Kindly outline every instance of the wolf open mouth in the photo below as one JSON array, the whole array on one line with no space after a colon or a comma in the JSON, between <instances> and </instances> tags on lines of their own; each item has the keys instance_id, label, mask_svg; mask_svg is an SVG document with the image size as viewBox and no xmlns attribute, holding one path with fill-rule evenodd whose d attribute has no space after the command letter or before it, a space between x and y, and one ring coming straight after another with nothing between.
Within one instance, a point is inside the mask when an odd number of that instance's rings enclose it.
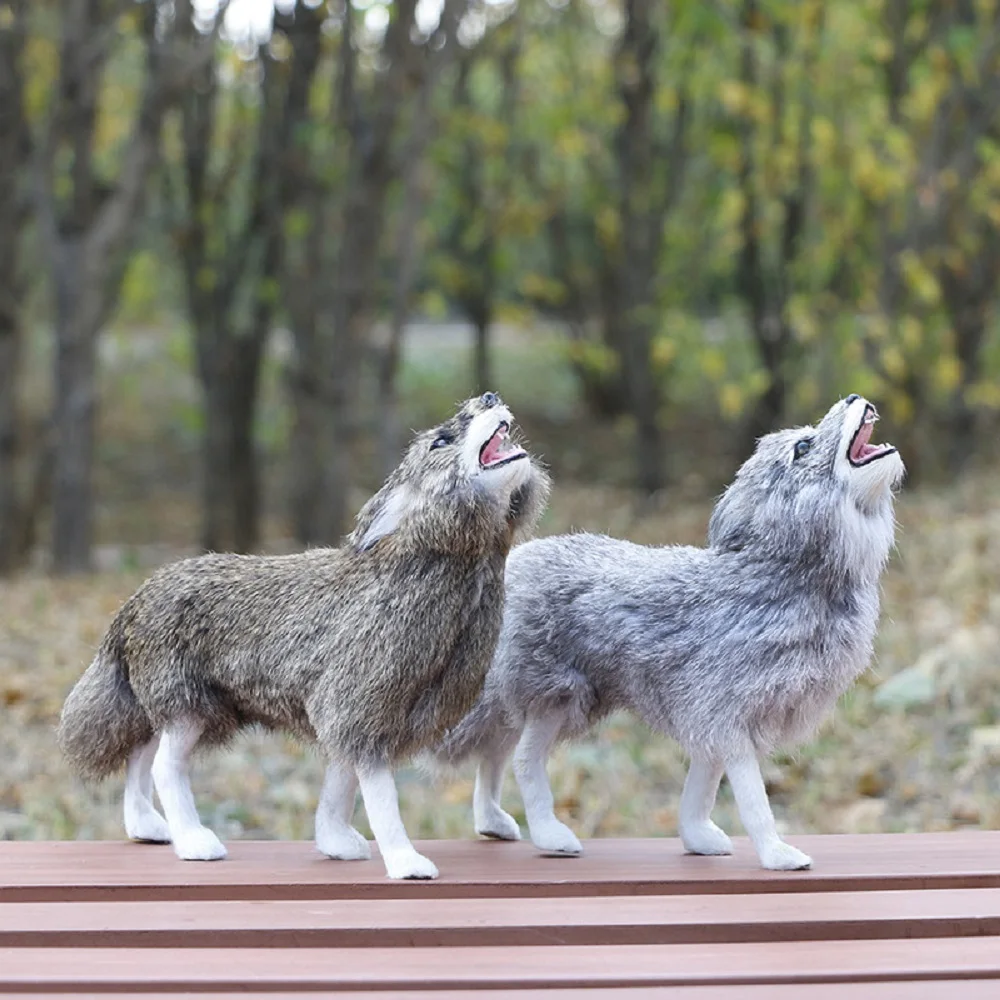
<instances>
[{"instance_id":1,"label":"wolf open mouth","mask_svg":"<svg viewBox=\"0 0 1000 1000\"><path fill-rule=\"evenodd\" d=\"M502 421L493 434L483 445L479 454L479 463L482 468L496 468L517 460L526 457L526 452L512 443L509 438L509 426L506 422Z\"/></svg>"},{"instance_id":2,"label":"wolf open mouth","mask_svg":"<svg viewBox=\"0 0 1000 1000\"><path fill-rule=\"evenodd\" d=\"M860 467L896 452L896 448L889 444L875 445L869 444L875 423L879 418L877 411L873 405L868 403L865 407L861 423L855 432L850 443L847 456L851 466Z\"/></svg>"}]
</instances>

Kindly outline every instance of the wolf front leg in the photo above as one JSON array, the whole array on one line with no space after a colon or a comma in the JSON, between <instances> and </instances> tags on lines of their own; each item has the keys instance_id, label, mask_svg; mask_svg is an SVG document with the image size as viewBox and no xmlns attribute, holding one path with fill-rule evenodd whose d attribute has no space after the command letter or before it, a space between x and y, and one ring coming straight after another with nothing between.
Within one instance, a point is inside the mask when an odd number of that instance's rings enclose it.
<instances>
[{"instance_id":1,"label":"wolf front leg","mask_svg":"<svg viewBox=\"0 0 1000 1000\"><path fill-rule=\"evenodd\" d=\"M204 722L190 716L170 724L162 733L152 768L153 779L166 819L176 854L183 860L216 860L226 857L226 849L214 833L202 825L197 812L187 772L189 758L204 729Z\"/></svg>"},{"instance_id":2,"label":"wolf front leg","mask_svg":"<svg viewBox=\"0 0 1000 1000\"><path fill-rule=\"evenodd\" d=\"M693 754L680 801L679 833L687 853L702 855L728 855L733 853L733 844L725 832L710 819L723 773L723 765L715 760Z\"/></svg>"},{"instance_id":3,"label":"wolf front leg","mask_svg":"<svg viewBox=\"0 0 1000 1000\"><path fill-rule=\"evenodd\" d=\"M397 792L392 771L388 766L358 767L357 775L367 815L389 877L395 879L434 879L439 874L435 865L415 850L406 832L399 812Z\"/></svg>"},{"instance_id":4,"label":"wolf front leg","mask_svg":"<svg viewBox=\"0 0 1000 1000\"><path fill-rule=\"evenodd\" d=\"M556 710L528 720L514 755L514 770L523 801L531 839L535 846L546 853L576 855L582 853L582 845L573 832L554 815L554 801L546 770L548 755L566 720L566 712Z\"/></svg>"},{"instance_id":5,"label":"wolf front leg","mask_svg":"<svg viewBox=\"0 0 1000 1000\"><path fill-rule=\"evenodd\" d=\"M350 767L337 761L332 761L327 769L315 819L315 839L318 850L331 859L342 860L367 860L372 856L368 842L350 823L353 814L358 786L357 774Z\"/></svg>"},{"instance_id":6,"label":"wolf front leg","mask_svg":"<svg viewBox=\"0 0 1000 1000\"><path fill-rule=\"evenodd\" d=\"M746 754L730 759L726 765L726 773L731 784L741 820L756 849L762 866L767 869L778 870L797 870L811 867L812 861L807 855L782 840L777 831L756 754L749 750Z\"/></svg>"}]
</instances>

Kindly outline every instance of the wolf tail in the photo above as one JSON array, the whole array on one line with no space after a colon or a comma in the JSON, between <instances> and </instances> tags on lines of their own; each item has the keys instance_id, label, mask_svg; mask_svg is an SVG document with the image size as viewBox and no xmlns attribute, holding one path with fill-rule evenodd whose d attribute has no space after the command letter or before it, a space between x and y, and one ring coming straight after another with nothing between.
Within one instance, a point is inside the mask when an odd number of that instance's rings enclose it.
<instances>
[{"instance_id":1,"label":"wolf tail","mask_svg":"<svg viewBox=\"0 0 1000 1000\"><path fill-rule=\"evenodd\" d=\"M514 728L498 693L487 684L479 699L470 711L456 726L449 730L441 744L433 751L437 764L449 767L460 765L471 756L486 748Z\"/></svg>"},{"instance_id":2,"label":"wolf tail","mask_svg":"<svg viewBox=\"0 0 1000 1000\"><path fill-rule=\"evenodd\" d=\"M77 773L88 779L101 779L111 774L123 764L134 749L152 739L154 733L151 721L139 702L130 683L122 646L108 635L91 664L71 691L63 707L57 732L57 739L60 749Z\"/></svg>"}]
</instances>

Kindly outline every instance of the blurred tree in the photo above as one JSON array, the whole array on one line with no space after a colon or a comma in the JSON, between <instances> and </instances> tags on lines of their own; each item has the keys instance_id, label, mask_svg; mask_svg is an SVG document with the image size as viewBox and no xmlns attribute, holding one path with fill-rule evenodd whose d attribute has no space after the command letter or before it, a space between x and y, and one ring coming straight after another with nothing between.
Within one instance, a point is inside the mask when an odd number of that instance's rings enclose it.
<instances>
[{"instance_id":1,"label":"blurred tree","mask_svg":"<svg viewBox=\"0 0 1000 1000\"><path fill-rule=\"evenodd\" d=\"M427 149L440 128L442 116L434 101L439 81L454 57L459 15L468 0L446 0L442 7L440 21L431 45L424 79L415 96L409 126L399 154L401 163L405 165L395 214L395 230L391 241L390 268L393 272L388 335L378 361L378 392L380 469L385 476L398 464L401 447L401 426L397 384L406 322L409 317L421 260L421 253L430 241L426 226L420 225L426 213L428 197L433 181L427 168Z\"/></svg>"},{"instance_id":2,"label":"blurred tree","mask_svg":"<svg viewBox=\"0 0 1000 1000\"><path fill-rule=\"evenodd\" d=\"M671 114L658 114L658 84L663 63L660 53L665 34L674 28L662 22L663 6L655 0L625 0L625 23L615 57L615 84L624 112L615 139L617 217L609 244L609 299L606 314L618 356L629 412L635 424L636 471L638 487L651 494L665 486L665 448L660 428L661 388L653 343L660 324L657 281L668 213L677 203L683 188L683 171L687 160L686 135L689 108L682 75Z\"/></svg>"},{"instance_id":3,"label":"blurred tree","mask_svg":"<svg viewBox=\"0 0 1000 1000\"><path fill-rule=\"evenodd\" d=\"M755 0L741 0L738 17L739 76L720 81L720 94L727 117L720 125L733 141L722 146L726 160L734 169L733 185L726 192L735 208L731 215L739 248L735 274L735 290L745 309L749 329L763 375L762 390L751 405L741 451L751 450L756 438L780 426L787 416L790 385L802 377L801 364L802 339L791 312L793 298L809 280L803 275L803 257L809 252L809 210L816 182L812 140L818 88L817 73L825 26L824 4L818 0L763 4Z\"/></svg>"},{"instance_id":4,"label":"blurred tree","mask_svg":"<svg viewBox=\"0 0 1000 1000\"><path fill-rule=\"evenodd\" d=\"M58 77L45 109L38 142L37 203L53 285L55 347L53 431L54 435L52 567L57 572L79 572L90 568L93 521L92 468L94 448L98 335L113 312L142 210L149 175L157 159L159 127L165 110L190 83L194 71L211 55L213 39L201 39L194 45L181 32L171 5L129 0L66 0L58 12ZM132 122L113 166L98 155L102 84L111 60L134 58L141 68L140 94Z\"/></svg>"},{"instance_id":5,"label":"blurred tree","mask_svg":"<svg viewBox=\"0 0 1000 1000\"><path fill-rule=\"evenodd\" d=\"M913 6L900 0L887 0L881 8L871 55L879 68L886 134L873 143L877 168L866 173L864 191L878 225L878 321L871 329L868 354L890 392L898 419L912 426L914 466L923 450L916 444L940 421L934 401L938 397L946 430L942 443L948 469L957 472L973 452L977 395L982 385L983 344L994 318L1000 274L1000 10L995 3L962 2Z\"/></svg>"},{"instance_id":6,"label":"blurred tree","mask_svg":"<svg viewBox=\"0 0 1000 1000\"><path fill-rule=\"evenodd\" d=\"M518 194L523 157L516 136L515 118L519 101L519 64L523 15L520 11L503 12L510 14L502 24L487 29L484 37L466 47L459 58L451 94L448 146L439 153L442 183L440 193L449 203L442 207L448 214L432 265L433 274L447 299L455 303L474 328L471 386L479 393L493 385L490 361L490 328L496 313L502 282L512 262L508 244L512 222L516 223Z\"/></svg>"},{"instance_id":7,"label":"blurred tree","mask_svg":"<svg viewBox=\"0 0 1000 1000\"><path fill-rule=\"evenodd\" d=\"M249 61L225 48L200 70L179 101L177 128L166 136L165 192L172 236L182 267L188 312L194 334L197 368L203 391L205 420L202 454L203 521L201 543L206 550L250 551L258 543L260 487L254 428L262 356L278 303L286 210L297 129L308 120L310 94L321 51L322 9L299 3L275 15L274 35ZM190 0L178 0L177 18L190 39L194 31ZM220 88L220 75L226 70L236 81Z\"/></svg>"},{"instance_id":8,"label":"blurred tree","mask_svg":"<svg viewBox=\"0 0 1000 1000\"><path fill-rule=\"evenodd\" d=\"M22 363L26 339L24 303L28 287L25 256L25 244L28 219L31 146L25 103L25 85L22 61L28 34L28 0L10 0L0 5L0 576L12 571L24 562L32 545L44 481L46 448L38 443L39 434L31 435L20 406Z\"/></svg>"},{"instance_id":9,"label":"blurred tree","mask_svg":"<svg viewBox=\"0 0 1000 1000\"><path fill-rule=\"evenodd\" d=\"M284 295L295 343L295 358L289 381L294 413L291 446L292 468L292 519L295 537L302 543L335 542L347 526L350 510L349 492L356 478L353 457L360 429L360 383L367 339L379 301L379 267L390 190L406 168L399 155L414 98L427 83L430 54L443 42L438 29L427 39L416 21L417 0L397 0L389 8L375 3L362 14L350 5L327 23L337 40L337 73L331 74L332 96L314 108L310 156L299 160L287 225L289 252L283 277Z\"/></svg>"}]
</instances>

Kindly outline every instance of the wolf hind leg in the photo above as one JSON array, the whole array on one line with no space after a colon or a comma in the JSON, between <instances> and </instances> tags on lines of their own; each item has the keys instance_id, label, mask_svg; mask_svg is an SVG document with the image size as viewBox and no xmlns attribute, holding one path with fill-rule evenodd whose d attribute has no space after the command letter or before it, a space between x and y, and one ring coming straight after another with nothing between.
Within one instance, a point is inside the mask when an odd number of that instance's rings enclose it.
<instances>
[{"instance_id":1,"label":"wolf hind leg","mask_svg":"<svg viewBox=\"0 0 1000 1000\"><path fill-rule=\"evenodd\" d=\"M519 736L516 730L506 729L496 735L492 743L482 750L476 776L473 806L475 830L477 834L496 839L514 841L521 839L518 823L501 807L501 793L505 768Z\"/></svg>"},{"instance_id":2,"label":"wolf hind leg","mask_svg":"<svg viewBox=\"0 0 1000 1000\"><path fill-rule=\"evenodd\" d=\"M367 840L350 823L354 810L358 786L357 774L349 767L335 760L328 765L315 818L315 840L318 850L329 858L339 860L366 860L371 858L371 850Z\"/></svg>"},{"instance_id":3,"label":"wolf hind leg","mask_svg":"<svg viewBox=\"0 0 1000 1000\"><path fill-rule=\"evenodd\" d=\"M152 766L152 775L176 853L183 860L216 860L226 857L226 850L216 835L201 823L194 800L188 775L188 763L192 752L204 730L204 723L192 716L174 721L163 730Z\"/></svg>"},{"instance_id":4,"label":"wolf hind leg","mask_svg":"<svg viewBox=\"0 0 1000 1000\"><path fill-rule=\"evenodd\" d=\"M165 819L156 809L153 803L153 789L152 766L160 741L158 735L132 752L128 760L124 796L124 824L127 836L133 841L155 843L169 843L171 839L169 827Z\"/></svg>"},{"instance_id":5,"label":"wolf hind leg","mask_svg":"<svg viewBox=\"0 0 1000 1000\"><path fill-rule=\"evenodd\" d=\"M774 870L797 870L811 867L812 861L807 855L782 840L777 831L756 754L750 751L743 755L732 758L726 762L726 772L732 788L741 820L757 852L761 864L764 868Z\"/></svg>"},{"instance_id":6,"label":"wolf hind leg","mask_svg":"<svg viewBox=\"0 0 1000 1000\"><path fill-rule=\"evenodd\" d=\"M357 774L367 815L389 877L395 879L433 879L439 875L435 865L416 851L407 834L399 812L397 791L392 770L387 766L359 767Z\"/></svg>"},{"instance_id":7,"label":"wolf hind leg","mask_svg":"<svg viewBox=\"0 0 1000 1000\"><path fill-rule=\"evenodd\" d=\"M685 849L688 853L700 855L728 855L733 853L733 844L727 834L710 819L724 769L721 762L704 756L692 755L680 802L679 819L679 833Z\"/></svg>"},{"instance_id":8,"label":"wolf hind leg","mask_svg":"<svg viewBox=\"0 0 1000 1000\"><path fill-rule=\"evenodd\" d=\"M532 843L541 851L555 854L576 855L582 853L582 845L573 832L555 816L553 796L546 772L546 763L550 752L567 718L567 711L558 709L543 715L529 718L517 746L514 756L513 768L522 797Z\"/></svg>"}]
</instances>

